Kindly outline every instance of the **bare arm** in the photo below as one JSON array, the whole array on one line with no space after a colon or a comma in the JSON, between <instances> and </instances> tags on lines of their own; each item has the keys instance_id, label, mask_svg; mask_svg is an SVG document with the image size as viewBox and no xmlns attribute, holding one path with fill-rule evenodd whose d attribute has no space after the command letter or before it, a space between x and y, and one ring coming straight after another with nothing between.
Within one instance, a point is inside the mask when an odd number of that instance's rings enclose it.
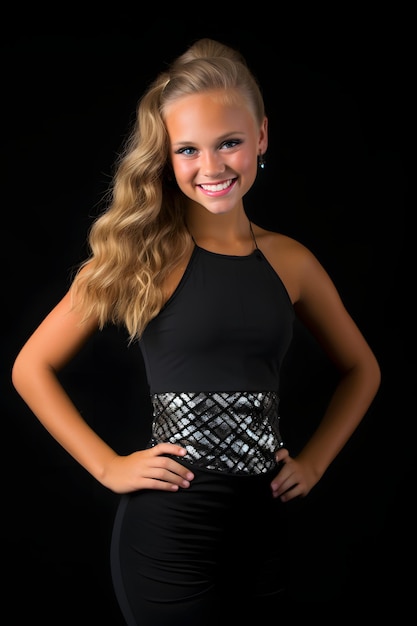
<instances>
[{"instance_id":1,"label":"bare arm","mask_svg":"<svg viewBox=\"0 0 417 626\"><path fill-rule=\"evenodd\" d=\"M151 449L136 452L127 456L120 456L102 439L95 433L83 418L59 381L57 374L75 355L89 338L97 329L97 322L93 320L81 325L79 315L71 309L71 297L68 292L43 321L24 345L15 360L12 371L12 381L17 391L32 411L56 441L95 478L101 483L115 492L123 493L138 489L149 488L176 490L180 487L187 487L192 476L185 468L171 459L161 455L168 453L181 456L185 453L180 447L172 444L161 444Z\"/></svg>"},{"instance_id":2,"label":"bare arm","mask_svg":"<svg viewBox=\"0 0 417 626\"><path fill-rule=\"evenodd\" d=\"M374 354L354 321L347 311L331 279L315 257L298 243L291 252L293 273L288 272L288 284L292 293L297 314L317 339L328 356L340 373L340 378L321 421L315 432L294 460L285 449L279 452L278 459L284 461L284 467L272 483L273 494L284 501L307 494L318 481L349 439L365 415L377 392L380 384L380 369Z\"/></svg>"}]
</instances>

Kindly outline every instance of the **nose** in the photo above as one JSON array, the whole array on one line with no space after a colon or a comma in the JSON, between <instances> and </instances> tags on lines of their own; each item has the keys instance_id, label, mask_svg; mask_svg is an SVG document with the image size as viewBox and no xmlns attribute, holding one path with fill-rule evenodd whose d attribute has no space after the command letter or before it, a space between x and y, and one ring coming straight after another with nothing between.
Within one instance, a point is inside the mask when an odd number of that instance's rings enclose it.
<instances>
[{"instance_id":1,"label":"nose","mask_svg":"<svg viewBox=\"0 0 417 626\"><path fill-rule=\"evenodd\" d=\"M216 152L208 151L202 155L202 170L203 174L207 177L212 177L217 176L225 171L226 168L221 155L217 150Z\"/></svg>"}]
</instances>

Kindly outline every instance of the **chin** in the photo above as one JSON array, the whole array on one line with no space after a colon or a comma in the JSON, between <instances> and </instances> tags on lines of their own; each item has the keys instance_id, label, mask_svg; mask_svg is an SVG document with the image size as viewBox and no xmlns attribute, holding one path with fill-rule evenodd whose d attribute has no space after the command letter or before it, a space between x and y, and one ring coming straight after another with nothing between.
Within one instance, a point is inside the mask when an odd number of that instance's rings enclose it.
<instances>
[{"instance_id":1,"label":"chin","mask_svg":"<svg viewBox=\"0 0 417 626\"><path fill-rule=\"evenodd\" d=\"M203 204L202 206L210 213L214 215L222 215L230 213L235 208L235 204L232 205L227 207L214 207L209 205Z\"/></svg>"}]
</instances>

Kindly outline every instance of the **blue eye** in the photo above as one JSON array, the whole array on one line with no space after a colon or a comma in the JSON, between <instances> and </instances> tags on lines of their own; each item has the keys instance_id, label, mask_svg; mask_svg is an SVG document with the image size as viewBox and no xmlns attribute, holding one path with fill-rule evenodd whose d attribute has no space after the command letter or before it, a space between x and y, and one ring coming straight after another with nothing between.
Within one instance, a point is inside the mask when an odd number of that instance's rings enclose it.
<instances>
[{"instance_id":1,"label":"blue eye","mask_svg":"<svg viewBox=\"0 0 417 626\"><path fill-rule=\"evenodd\" d=\"M194 155L196 151L195 149L190 147L185 147L187 148L182 148L175 152L175 154L183 154L187 156L192 156Z\"/></svg>"},{"instance_id":2,"label":"blue eye","mask_svg":"<svg viewBox=\"0 0 417 626\"><path fill-rule=\"evenodd\" d=\"M233 139L229 140L228 140L222 143L221 148L227 148L225 149L233 148L238 145L242 143L241 140Z\"/></svg>"}]
</instances>

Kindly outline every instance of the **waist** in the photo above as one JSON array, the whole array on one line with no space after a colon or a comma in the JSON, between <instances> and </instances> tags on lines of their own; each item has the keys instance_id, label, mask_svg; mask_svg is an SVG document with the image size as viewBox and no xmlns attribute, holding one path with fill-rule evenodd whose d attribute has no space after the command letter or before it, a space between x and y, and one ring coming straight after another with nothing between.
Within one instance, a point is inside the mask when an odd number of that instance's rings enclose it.
<instances>
[{"instance_id":1,"label":"waist","mask_svg":"<svg viewBox=\"0 0 417 626\"><path fill-rule=\"evenodd\" d=\"M152 437L150 445L165 442L175 443L185 448L188 453L181 459L205 469L236 474L258 474L270 471L275 465L275 453L283 444L279 428L279 399L277 393L272 391L238 391L236 392L174 392L156 393L151 396L153 409Z\"/></svg>"}]
</instances>

